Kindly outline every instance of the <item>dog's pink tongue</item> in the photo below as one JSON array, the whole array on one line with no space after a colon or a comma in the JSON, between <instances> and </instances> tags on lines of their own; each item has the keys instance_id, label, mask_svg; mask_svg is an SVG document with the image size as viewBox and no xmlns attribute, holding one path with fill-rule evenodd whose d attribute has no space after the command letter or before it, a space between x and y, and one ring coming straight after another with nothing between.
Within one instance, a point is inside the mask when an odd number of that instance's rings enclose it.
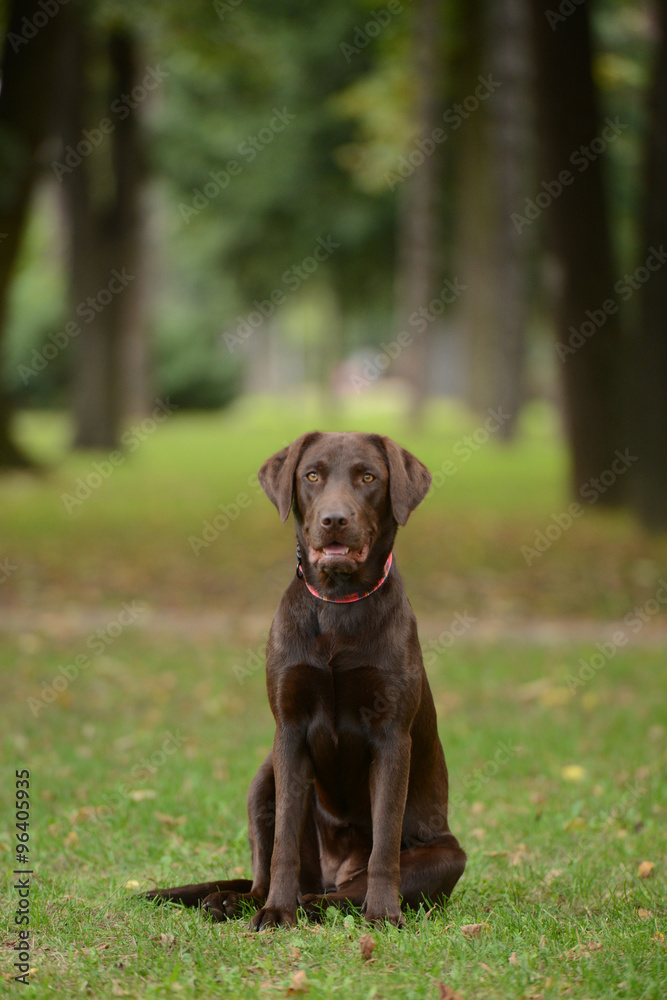
<instances>
[{"instance_id":1,"label":"dog's pink tongue","mask_svg":"<svg viewBox=\"0 0 667 1000\"><path fill-rule=\"evenodd\" d=\"M348 551L348 547L340 543L332 543L325 546L323 550L327 555L333 555L344 554Z\"/></svg>"}]
</instances>

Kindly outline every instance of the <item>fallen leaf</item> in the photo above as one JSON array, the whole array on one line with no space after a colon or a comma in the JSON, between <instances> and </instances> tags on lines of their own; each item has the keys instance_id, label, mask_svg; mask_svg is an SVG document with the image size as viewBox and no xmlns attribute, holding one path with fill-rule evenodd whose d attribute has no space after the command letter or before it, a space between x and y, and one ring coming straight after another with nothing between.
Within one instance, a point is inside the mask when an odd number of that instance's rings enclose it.
<instances>
[{"instance_id":1,"label":"fallen leaf","mask_svg":"<svg viewBox=\"0 0 667 1000\"><path fill-rule=\"evenodd\" d=\"M539 703L545 708L551 708L560 707L569 703L572 698L572 694L568 688L564 687L554 687L547 688L538 695Z\"/></svg>"},{"instance_id":2,"label":"fallen leaf","mask_svg":"<svg viewBox=\"0 0 667 1000\"><path fill-rule=\"evenodd\" d=\"M564 780L571 782L578 782L582 781L586 773L585 769L580 765L577 764L565 765L561 770L561 775Z\"/></svg>"},{"instance_id":3,"label":"fallen leaf","mask_svg":"<svg viewBox=\"0 0 667 1000\"><path fill-rule=\"evenodd\" d=\"M460 994L447 985L441 982L437 982L436 984L439 990L439 1000L464 1000L461 994Z\"/></svg>"},{"instance_id":4,"label":"fallen leaf","mask_svg":"<svg viewBox=\"0 0 667 1000\"><path fill-rule=\"evenodd\" d=\"M129 891L134 891L140 888L140 883L138 880L130 879L124 884L124 888Z\"/></svg>"},{"instance_id":5,"label":"fallen leaf","mask_svg":"<svg viewBox=\"0 0 667 1000\"><path fill-rule=\"evenodd\" d=\"M517 967L519 964L516 951L515 951L510 954L508 960L509 964L515 967Z\"/></svg>"},{"instance_id":6,"label":"fallen leaf","mask_svg":"<svg viewBox=\"0 0 667 1000\"><path fill-rule=\"evenodd\" d=\"M104 815L105 807L101 806L86 805L69 814L69 821L72 826L79 824L88 820L94 820Z\"/></svg>"},{"instance_id":7,"label":"fallen leaf","mask_svg":"<svg viewBox=\"0 0 667 1000\"><path fill-rule=\"evenodd\" d=\"M639 877L643 879L648 878L651 874L655 866L655 862L644 860L639 865L637 873Z\"/></svg>"},{"instance_id":8,"label":"fallen leaf","mask_svg":"<svg viewBox=\"0 0 667 1000\"><path fill-rule=\"evenodd\" d=\"M156 798L157 794L155 790L149 789L133 789L128 793L128 797L135 802L139 802L150 799Z\"/></svg>"},{"instance_id":9,"label":"fallen leaf","mask_svg":"<svg viewBox=\"0 0 667 1000\"><path fill-rule=\"evenodd\" d=\"M587 822L583 817L579 816L575 816L569 820L564 823L562 828L564 831L573 830L583 829L587 828Z\"/></svg>"},{"instance_id":10,"label":"fallen leaf","mask_svg":"<svg viewBox=\"0 0 667 1000\"><path fill-rule=\"evenodd\" d=\"M527 855L526 845L522 843L518 845L517 850L511 854L510 859L511 865L516 867L523 863Z\"/></svg>"},{"instance_id":11,"label":"fallen leaf","mask_svg":"<svg viewBox=\"0 0 667 1000\"><path fill-rule=\"evenodd\" d=\"M302 969L294 973L291 984L287 991L288 994L297 993L303 993L307 992L309 988L309 984L306 971Z\"/></svg>"},{"instance_id":12,"label":"fallen leaf","mask_svg":"<svg viewBox=\"0 0 667 1000\"><path fill-rule=\"evenodd\" d=\"M562 957L568 960L573 960L580 957L585 958L590 958L593 952L601 950L603 946L598 942L588 942L570 950L562 955Z\"/></svg>"},{"instance_id":13,"label":"fallen leaf","mask_svg":"<svg viewBox=\"0 0 667 1000\"><path fill-rule=\"evenodd\" d=\"M77 833L75 830L71 830L65 837L63 841L63 846L67 848L75 845L79 842L79 838Z\"/></svg>"},{"instance_id":14,"label":"fallen leaf","mask_svg":"<svg viewBox=\"0 0 667 1000\"><path fill-rule=\"evenodd\" d=\"M642 908L639 908L637 912L640 919L649 919L654 917L654 911Z\"/></svg>"},{"instance_id":15,"label":"fallen leaf","mask_svg":"<svg viewBox=\"0 0 667 1000\"><path fill-rule=\"evenodd\" d=\"M488 932L490 928L488 924L484 922L479 923L461 925L461 932L467 940L478 938L484 933Z\"/></svg>"},{"instance_id":16,"label":"fallen leaf","mask_svg":"<svg viewBox=\"0 0 667 1000\"><path fill-rule=\"evenodd\" d=\"M290 955L292 959L296 961L300 958L301 953L300 948L293 946L290 949Z\"/></svg>"},{"instance_id":17,"label":"fallen leaf","mask_svg":"<svg viewBox=\"0 0 667 1000\"><path fill-rule=\"evenodd\" d=\"M589 712L596 709L600 701L598 694L594 692L587 692L582 696L581 703L584 710Z\"/></svg>"},{"instance_id":18,"label":"fallen leaf","mask_svg":"<svg viewBox=\"0 0 667 1000\"><path fill-rule=\"evenodd\" d=\"M368 961L371 957L376 947L376 942L371 934L366 934L360 937L359 942L361 953L365 961Z\"/></svg>"},{"instance_id":19,"label":"fallen leaf","mask_svg":"<svg viewBox=\"0 0 667 1000\"><path fill-rule=\"evenodd\" d=\"M169 826L180 826L186 823L187 817L183 815L179 817L174 817L155 810L154 815L162 824Z\"/></svg>"}]
</instances>

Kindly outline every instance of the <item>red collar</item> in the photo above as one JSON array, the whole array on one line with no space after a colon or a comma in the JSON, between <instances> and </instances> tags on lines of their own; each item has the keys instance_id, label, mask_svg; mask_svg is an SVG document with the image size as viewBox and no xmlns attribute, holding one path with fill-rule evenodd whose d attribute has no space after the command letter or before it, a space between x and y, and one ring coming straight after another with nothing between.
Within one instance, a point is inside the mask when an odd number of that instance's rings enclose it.
<instances>
[{"instance_id":1,"label":"red collar","mask_svg":"<svg viewBox=\"0 0 667 1000\"><path fill-rule=\"evenodd\" d=\"M351 603L356 602L369 596L380 588L385 581L391 568L393 560L393 553L390 552L383 569L383 573L377 584L370 590L364 593L358 593L339 598L328 597L321 594L309 584L303 572L300 557L298 555L297 575L303 578L304 582L311 594L322 601L336 603Z\"/></svg>"}]
</instances>

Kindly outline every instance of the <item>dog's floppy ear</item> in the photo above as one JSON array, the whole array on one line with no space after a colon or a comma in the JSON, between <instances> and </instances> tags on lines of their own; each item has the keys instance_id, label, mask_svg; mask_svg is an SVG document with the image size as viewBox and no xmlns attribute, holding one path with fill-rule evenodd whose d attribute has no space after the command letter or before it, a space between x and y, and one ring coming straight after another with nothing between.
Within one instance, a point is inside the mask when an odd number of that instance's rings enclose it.
<instances>
[{"instance_id":1,"label":"dog's floppy ear","mask_svg":"<svg viewBox=\"0 0 667 1000\"><path fill-rule=\"evenodd\" d=\"M265 493L277 508L283 522L287 520L292 506L294 487L294 478L296 467L304 448L313 441L321 436L321 432L309 432L301 436L289 445L269 458L258 471L258 479Z\"/></svg>"},{"instance_id":2,"label":"dog's floppy ear","mask_svg":"<svg viewBox=\"0 0 667 1000\"><path fill-rule=\"evenodd\" d=\"M381 437L380 440L388 461L390 498L393 515L400 526L405 524L411 511L415 509L428 493L432 478L427 468L412 454L388 437Z\"/></svg>"}]
</instances>

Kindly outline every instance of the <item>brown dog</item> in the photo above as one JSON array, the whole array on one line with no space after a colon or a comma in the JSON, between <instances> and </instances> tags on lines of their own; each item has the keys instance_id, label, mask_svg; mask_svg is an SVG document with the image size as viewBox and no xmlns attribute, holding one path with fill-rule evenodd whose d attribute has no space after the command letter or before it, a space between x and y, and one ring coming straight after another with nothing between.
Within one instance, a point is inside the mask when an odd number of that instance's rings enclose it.
<instances>
[{"instance_id":1,"label":"brown dog","mask_svg":"<svg viewBox=\"0 0 667 1000\"><path fill-rule=\"evenodd\" d=\"M216 920L239 915L244 900L259 907L253 918L254 929L294 925L299 904L309 911L330 904L359 906L369 921L402 925L401 901L410 907L439 902L448 897L464 870L466 857L447 825L448 777L431 693L423 666L415 619L392 555L395 533L427 493L432 478L422 463L387 437L367 434L311 432L271 457L259 470L259 482L285 521L294 508L299 558L297 574L285 592L273 622L267 647L267 690L276 725L273 749L250 785L248 806L253 878L210 882L150 892L147 897L174 900L190 906L201 904Z\"/></svg>"}]
</instances>

